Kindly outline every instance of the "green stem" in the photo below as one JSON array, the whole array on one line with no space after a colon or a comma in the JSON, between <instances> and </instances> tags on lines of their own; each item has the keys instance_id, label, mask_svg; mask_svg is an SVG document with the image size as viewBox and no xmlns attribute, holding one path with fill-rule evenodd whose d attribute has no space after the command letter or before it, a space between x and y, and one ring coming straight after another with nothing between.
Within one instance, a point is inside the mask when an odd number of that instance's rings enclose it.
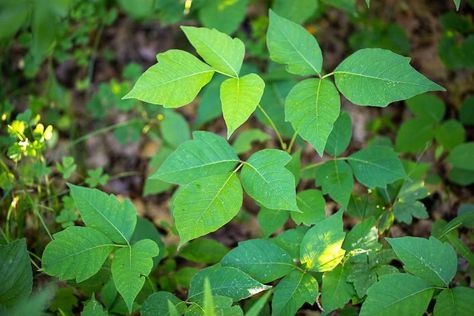
<instances>
[{"instance_id":1,"label":"green stem","mask_svg":"<svg viewBox=\"0 0 474 316\"><path fill-rule=\"evenodd\" d=\"M335 73L336 72L331 72L327 74L322 76L322 77L319 78L324 79L326 78L334 75Z\"/></svg>"},{"instance_id":2,"label":"green stem","mask_svg":"<svg viewBox=\"0 0 474 316\"><path fill-rule=\"evenodd\" d=\"M291 151L296 139L297 135L298 135L297 131L295 131L290 141L290 143L288 147L287 152L291 154Z\"/></svg>"},{"instance_id":3,"label":"green stem","mask_svg":"<svg viewBox=\"0 0 474 316\"><path fill-rule=\"evenodd\" d=\"M338 157L323 161L322 161L308 165L307 165L301 169L302 171L314 168L319 166L327 162L334 160L334 161L341 160L349 160L349 157Z\"/></svg>"},{"instance_id":4,"label":"green stem","mask_svg":"<svg viewBox=\"0 0 474 316\"><path fill-rule=\"evenodd\" d=\"M41 224L47 233L51 240L55 240L54 239L45 222L43 217L40 212L39 212L37 207L37 203L33 202L31 198L29 196L28 198L33 207L33 211L39 220Z\"/></svg>"},{"instance_id":5,"label":"green stem","mask_svg":"<svg viewBox=\"0 0 474 316\"><path fill-rule=\"evenodd\" d=\"M132 124L136 122L136 119L133 119L115 124L101 128L89 133L82 136L76 139L69 144L66 148L68 149L94 136L96 136L102 134L114 129Z\"/></svg>"},{"instance_id":6,"label":"green stem","mask_svg":"<svg viewBox=\"0 0 474 316\"><path fill-rule=\"evenodd\" d=\"M122 172L110 177L109 180L117 179L127 177L136 175L140 175L142 173L135 171L124 171L126 172Z\"/></svg>"},{"instance_id":7,"label":"green stem","mask_svg":"<svg viewBox=\"0 0 474 316\"><path fill-rule=\"evenodd\" d=\"M447 233L446 238L449 242L456 250L459 254L467 260L471 266L474 266L474 256L470 250L466 246L455 234L448 234Z\"/></svg>"},{"instance_id":8,"label":"green stem","mask_svg":"<svg viewBox=\"0 0 474 316\"><path fill-rule=\"evenodd\" d=\"M268 114L263 108L260 104L258 104L258 108L269 122L270 125L275 132L278 139L280 143L281 148L285 151L287 147L283 140L279 131L275 124Z\"/></svg>"}]
</instances>

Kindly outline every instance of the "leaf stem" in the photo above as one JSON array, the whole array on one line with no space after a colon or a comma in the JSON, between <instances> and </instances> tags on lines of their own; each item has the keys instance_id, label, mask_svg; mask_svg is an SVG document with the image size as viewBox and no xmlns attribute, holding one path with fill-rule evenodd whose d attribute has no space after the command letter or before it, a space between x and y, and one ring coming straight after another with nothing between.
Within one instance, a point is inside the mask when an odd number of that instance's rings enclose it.
<instances>
[{"instance_id":1,"label":"leaf stem","mask_svg":"<svg viewBox=\"0 0 474 316\"><path fill-rule=\"evenodd\" d=\"M328 77L332 76L336 73L335 72L331 72L327 74L320 77L320 79L324 79Z\"/></svg>"},{"instance_id":2,"label":"leaf stem","mask_svg":"<svg viewBox=\"0 0 474 316\"><path fill-rule=\"evenodd\" d=\"M291 139L288 147L287 152L291 154L291 151L294 144L297 136L299 132L295 131Z\"/></svg>"},{"instance_id":3,"label":"leaf stem","mask_svg":"<svg viewBox=\"0 0 474 316\"><path fill-rule=\"evenodd\" d=\"M266 111L263 108L259 103L257 106L260 111L262 112L265 117L269 122L270 125L275 132L278 139L280 143L281 148L285 151L287 147L285 142L284 142L278 129L273 121Z\"/></svg>"},{"instance_id":4,"label":"leaf stem","mask_svg":"<svg viewBox=\"0 0 474 316\"><path fill-rule=\"evenodd\" d=\"M71 142L66 148L70 148L94 136L102 134L114 129L132 124L136 122L138 120L134 119L133 119L126 121L104 127L91 132L80 137Z\"/></svg>"},{"instance_id":5,"label":"leaf stem","mask_svg":"<svg viewBox=\"0 0 474 316\"><path fill-rule=\"evenodd\" d=\"M323 164L328 161L321 161L316 163L315 163L304 166L301 170L303 171L318 167L319 166Z\"/></svg>"},{"instance_id":6,"label":"leaf stem","mask_svg":"<svg viewBox=\"0 0 474 316\"><path fill-rule=\"evenodd\" d=\"M302 171L310 169L315 168L325 163L330 161L345 160L350 160L350 158L348 157L336 157L331 159L318 162L311 164L305 166L301 169Z\"/></svg>"}]
</instances>

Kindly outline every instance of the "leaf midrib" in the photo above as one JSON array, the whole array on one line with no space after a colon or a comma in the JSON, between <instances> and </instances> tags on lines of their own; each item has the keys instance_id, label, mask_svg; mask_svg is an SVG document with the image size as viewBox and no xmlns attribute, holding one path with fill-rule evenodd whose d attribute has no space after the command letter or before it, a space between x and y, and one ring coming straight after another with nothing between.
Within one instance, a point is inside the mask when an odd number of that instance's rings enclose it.
<instances>
[{"instance_id":1,"label":"leaf midrib","mask_svg":"<svg viewBox=\"0 0 474 316\"><path fill-rule=\"evenodd\" d=\"M84 199L85 202L94 210L100 215L100 217L104 219L114 230L118 232L128 246L130 246L128 239L126 238L120 229L116 226L101 212L87 199ZM108 196L107 198L109 198Z\"/></svg>"},{"instance_id":2,"label":"leaf midrib","mask_svg":"<svg viewBox=\"0 0 474 316\"><path fill-rule=\"evenodd\" d=\"M389 82L400 84L414 85L415 86L425 87L426 85L413 82L404 81L396 80L380 77L358 73L347 71L334 71L334 75L338 74L347 75L358 76L360 77Z\"/></svg>"},{"instance_id":3,"label":"leaf midrib","mask_svg":"<svg viewBox=\"0 0 474 316\"><path fill-rule=\"evenodd\" d=\"M320 73L306 57L298 50L294 44L289 38L284 31L279 32L283 35L283 36L288 42L297 53L310 67L312 69L316 72L317 75L321 74ZM280 30L279 27L278 30Z\"/></svg>"},{"instance_id":4,"label":"leaf midrib","mask_svg":"<svg viewBox=\"0 0 474 316\"><path fill-rule=\"evenodd\" d=\"M236 78L238 78L238 74L237 72L229 62L221 55L205 42L200 39L201 38L196 37L195 40L199 41L201 43L205 46L212 51L212 53L224 62L234 74L232 75L231 73L230 75Z\"/></svg>"},{"instance_id":5,"label":"leaf midrib","mask_svg":"<svg viewBox=\"0 0 474 316\"><path fill-rule=\"evenodd\" d=\"M117 245L115 244L103 244L99 245L95 245L97 246L87 248L75 253L64 256L59 259L55 260L53 264L54 265L58 264L74 256L78 256L86 252L92 251L96 249L108 247L117 247Z\"/></svg>"},{"instance_id":6,"label":"leaf midrib","mask_svg":"<svg viewBox=\"0 0 474 316\"><path fill-rule=\"evenodd\" d=\"M192 167L175 170L168 172L164 172L160 173L158 172L154 173L157 174L156 178L158 178L161 176L167 176L180 173L183 172L187 172L192 170L201 168L215 165L223 163L232 162L238 163L241 160L235 159L231 159L227 160L224 160L216 161L209 163L203 164L196 166L192 166ZM151 178L155 178L152 174Z\"/></svg>"}]
</instances>

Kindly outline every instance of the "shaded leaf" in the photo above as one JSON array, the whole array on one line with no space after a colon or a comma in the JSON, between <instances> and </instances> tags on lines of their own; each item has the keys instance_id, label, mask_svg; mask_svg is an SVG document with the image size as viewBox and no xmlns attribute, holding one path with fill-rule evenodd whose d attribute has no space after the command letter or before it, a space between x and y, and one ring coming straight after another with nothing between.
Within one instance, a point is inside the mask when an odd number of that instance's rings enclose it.
<instances>
[{"instance_id":1,"label":"shaded leaf","mask_svg":"<svg viewBox=\"0 0 474 316\"><path fill-rule=\"evenodd\" d=\"M316 279L308 273L304 273L298 270L294 270L278 283L274 290L274 293L272 301L272 316L281 315L294 315L301 306L306 303L312 304L315 302L318 292L318 284Z\"/></svg>"},{"instance_id":2,"label":"shaded leaf","mask_svg":"<svg viewBox=\"0 0 474 316\"><path fill-rule=\"evenodd\" d=\"M402 163L395 152L390 147L373 145L355 153L348 157L348 161L352 168L355 176L360 183L370 188L379 187L384 188L386 185L391 183L406 176Z\"/></svg>"},{"instance_id":3,"label":"shaded leaf","mask_svg":"<svg viewBox=\"0 0 474 316\"><path fill-rule=\"evenodd\" d=\"M436 299L436 303L434 309L434 316L469 316L474 314L474 307L472 303L474 300L474 288L460 287L461 286L450 289L445 289L438 295Z\"/></svg>"},{"instance_id":4,"label":"shaded leaf","mask_svg":"<svg viewBox=\"0 0 474 316\"><path fill-rule=\"evenodd\" d=\"M195 301L202 297L204 280L208 278L211 285L211 289L214 295L220 295L229 297L236 301L249 297L270 288L270 286L267 286L255 280L245 273L238 269L231 267L211 267L200 271L192 280L188 295L188 300Z\"/></svg>"},{"instance_id":5,"label":"shaded leaf","mask_svg":"<svg viewBox=\"0 0 474 316\"><path fill-rule=\"evenodd\" d=\"M444 243L433 237L429 239L414 237L403 237L399 238L386 238L394 250L397 256L404 264L404 269L409 272L423 279L433 285L438 286L448 286L450 282L453 278L457 270L457 255L451 245Z\"/></svg>"},{"instance_id":6,"label":"shaded leaf","mask_svg":"<svg viewBox=\"0 0 474 316\"><path fill-rule=\"evenodd\" d=\"M85 227L71 226L60 232L54 234L54 240L47 245L43 253L42 262L44 271L48 274L57 277L62 280L69 280L74 279L79 283L93 276L98 272L109 255L115 247L111 240L104 234L90 227Z\"/></svg>"},{"instance_id":7,"label":"shaded leaf","mask_svg":"<svg viewBox=\"0 0 474 316\"><path fill-rule=\"evenodd\" d=\"M291 271L296 268L290 255L284 250L275 244L267 240L258 239L257 239L240 242L238 246L232 250L222 259L221 264L224 266L229 266L237 268L246 273L260 282L267 283L275 280L287 274Z\"/></svg>"},{"instance_id":8,"label":"shaded leaf","mask_svg":"<svg viewBox=\"0 0 474 316\"><path fill-rule=\"evenodd\" d=\"M11 306L29 297L32 291L33 282L32 269L26 243L26 239L23 238L4 245L0 245L0 305L7 307Z\"/></svg>"},{"instance_id":9,"label":"shaded leaf","mask_svg":"<svg viewBox=\"0 0 474 316\"><path fill-rule=\"evenodd\" d=\"M396 316L402 315L411 316L418 316L424 314L433 295L433 290L426 282L419 278L408 274L395 273L382 276L379 281L370 287L368 291L367 298L363 304L360 313L361 316L377 315Z\"/></svg>"},{"instance_id":10,"label":"shaded leaf","mask_svg":"<svg viewBox=\"0 0 474 316\"><path fill-rule=\"evenodd\" d=\"M247 160L242 169L241 176L242 184L246 192L255 200L266 208L278 210L286 210L299 211L296 202L295 182L293 174L284 166L292 159L290 155L283 151L274 149L266 149L255 153Z\"/></svg>"},{"instance_id":11,"label":"shaded leaf","mask_svg":"<svg viewBox=\"0 0 474 316\"><path fill-rule=\"evenodd\" d=\"M329 195L332 199L338 203L344 208L346 208L349 202L352 191L353 183L354 183L352 170L346 162L338 160L332 160L325 163L317 169L316 176L316 183L321 186L324 193Z\"/></svg>"},{"instance_id":12,"label":"shaded leaf","mask_svg":"<svg viewBox=\"0 0 474 316\"><path fill-rule=\"evenodd\" d=\"M130 313L132 312L133 303L138 294L141 290L145 282L145 279L151 271L153 266L153 262L152 258L159 255L159 249L157 245L154 241L147 239L139 241L130 247L122 248L116 251L111 267L112 275L117 290L124 300Z\"/></svg>"}]
</instances>

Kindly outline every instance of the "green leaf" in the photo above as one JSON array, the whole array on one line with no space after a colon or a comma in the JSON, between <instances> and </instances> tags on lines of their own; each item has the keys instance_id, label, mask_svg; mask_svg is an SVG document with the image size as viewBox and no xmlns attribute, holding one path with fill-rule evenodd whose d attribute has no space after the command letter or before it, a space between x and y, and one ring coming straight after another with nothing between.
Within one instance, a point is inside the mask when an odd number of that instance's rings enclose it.
<instances>
[{"instance_id":1,"label":"green leaf","mask_svg":"<svg viewBox=\"0 0 474 316\"><path fill-rule=\"evenodd\" d=\"M141 75L130 92L124 96L124 99L134 98L149 103L161 105L165 107L172 108L183 106L192 102L199 92L211 79L214 73L213 69L192 55L186 52L178 50L167 50L169 51L157 55L158 64L153 65Z\"/></svg>"},{"instance_id":2,"label":"green leaf","mask_svg":"<svg viewBox=\"0 0 474 316\"><path fill-rule=\"evenodd\" d=\"M63 179L67 179L71 177L75 170L76 170L77 166L74 161L74 157L66 156L62 158L62 164L56 163L56 169L62 174L63 178Z\"/></svg>"},{"instance_id":3,"label":"green leaf","mask_svg":"<svg viewBox=\"0 0 474 316\"><path fill-rule=\"evenodd\" d=\"M198 263L214 264L220 261L226 254L228 250L225 246L218 242L212 239L201 238L201 239L194 240L182 248L178 255L178 256L190 261Z\"/></svg>"},{"instance_id":4,"label":"green leaf","mask_svg":"<svg viewBox=\"0 0 474 316\"><path fill-rule=\"evenodd\" d=\"M214 302L210 284L209 279L206 278L204 281L204 287L203 312L203 316L216 316L216 314Z\"/></svg>"},{"instance_id":5,"label":"green leaf","mask_svg":"<svg viewBox=\"0 0 474 316\"><path fill-rule=\"evenodd\" d=\"M462 124L456 120L452 119L446 121L436 130L436 134L435 136L438 143L444 147L448 151L459 145L465 141L466 137L466 132Z\"/></svg>"},{"instance_id":6,"label":"green leaf","mask_svg":"<svg viewBox=\"0 0 474 316\"><path fill-rule=\"evenodd\" d=\"M298 225L302 224L309 226L317 223L325 219L325 201L321 191L312 189L303 191L297 193L297 202L298 206L302 213L292 212L290 214L294 222Z\"/></svg>"},{"instance_id":7,"label":"green leaf","mask_svg":"<svg viewBox=\"0 0 474 316\"><path fill-rule=\"evenodd\" d=\"M279 131L284 136L291 138L294 132L294 131L290 123L285 121L285 112L284 105L286 97L293 87L295 83L293 80L281 80L268 82L268 79L266 83L266 88L262 97L261 106L272 120ZM269 120L259 109L254 113L260 122L265 125L271 127Z\"/></svg>"},{"instance_id":8,"label":"green leaf","mask_svg":"<svg viewBox=\"0 0 474 316\"><path fill-rule=\"evenodd\" d=\"M265 293L249 308L245 314L245 316L259 316L262 311L265 307L269 297L272 293L272 291L270 290Z\"/></svg>"},{"instance_id":9,"label":"green leaf","mask_svg":"<svg viewBox=\"0 0 474 316\"><path fill-rule=\"evenodd\" d=\"M199 19L204 26L211 28L215 28L223 32L230 34L237 30L245 17L248 0L236 0L232 1L222 0L207 0L204 6L199 10L198 15Z\"/></svg>"},{"instance_id":10,"label":"green leaf","mask_svg":"<svg viewBox=\"0 0 474 316\"><path fill-rule=\"evenodd\" d=\"M143 304L140 311L143 316L153 316L158 315L167 316L171 316L171 314L167 302L170 302L177 307L176 308L180 314L183 314L186 309L186 304L171 293L163 291L158 292L154 293L147 298Z\"/></svg>"},{"instance_id":11,"label":"green leaf","mask_svg":"<svg viewBox=\"0 0 474 316\"><path fill-rule=\"evenodd\" d=\"M467 143L461 144L455 147L450 153L446 159L447 162L453 165L453 167L467 170L474 171L474 165L472 162L472 157L474 157L474 142L469 142Z\"/></svg>"},{"instance_id":12,"label":"green leaf","mask_svg":"<svg viewBox=\"0 0 474 316\"><path fill-rule=\"evenodd\" d=\"M299 308L306 303L313 304L317 298L318 292L318 284L316 279L308 273L304 273L298 270L294 270L278 283L278 284L275 288L272 303L272 316L283 315L283 316L290 315L295 315Z\"/></svg>"},{"instance_id":13,"label":"green leaf","mask_svg":"<svg viewBox=\"0 0 474 316\"><path fill-rule=\"evenodd\" d=\"M104 168L100 167L95 169L87 170L87 175L88 175L84 182L90 187L93 188L97 187L98 185L102 185L102 186L106 185L109 179L109 175L103 173L103 169Z\"/></svg>"},{"instance_id":14,"label":"green leaf","mask_svg":"<svg viewBox=\"0 0 474 316\"><path fill-rule=\"evenodd\" d=\"M257 216L257 219L262 232L264 237L267 237L271 235L276 231L281 228L282 228L289 218L289 212L280 210L272 210L262 207L261 207Z\"/></svg>"},{"instance_id":15,"label":"green leaf","mask_svg":"<svg viewBox=\"0 0 474 316\"><path fill-rule=\"evenodd\" d=\"M214 314L209 314L213 312L205 309L205 299L200 300L197 302L192 302L190 307L186 311L185 316L206 316L210 315L227 316L243 316L243 312L239 305L232 306L233 301L232 298L227 297L223 296L215 295L213 296L214 308Z\"/></svg>"},{"instance_id":16,"label":"green leaf","mask_svg":"<svg viewBox=\"0 0 474 316\"><path fill-rule=\"evenodd\" d=\"M286 275L291 271L296 268L290 255L284 250L270 241L261 239L254 239L240 242L238 246L232 250L222 259L221 264L224 266L229 266L237 268L246 273L258 281L264 283L268 283Z\"/></svg>"},{"instance_id":17,"label":"green leaf","mask_svg":"<svg viewBox=\"0 0 474 316\"><path fill-rule=\"evenodd\" d=\"M464 100L459 111L459 118L462 123L467 126L471 126L474 125L474 96L470 96Z\"/></svg>"},{"instance_id":18,"label":"green leaf","mask_svg":"<svg viewBox=\"0 0 474 316\"><path fill-rule=\"evenodd\" d=\"M0 306L8 307L14 305L18 302L23 300L29 297L32 291L33 279L31 265L26 243L26 239L23 238L4 245L0 245Z\"/></svg>"},{"instance_id":19,"label":"green leaf","mask_svg":"<svg viewBox=\"0 0 474 316\"><path fill-rule=\"evenodd\" d=\"M424 119L433 123L437 123L441 121L445 114L445 106L442 100L438 97L434 95L430 94L423 94L412 98L406 101L407 106L416 117Z\"/></svg>"},{"instance_id":20,"label":"green leaf","mask_svg":"<svg viewBox=\"0 0 474 316\"><path fill-rule=\"evenodd\" d=\"M402 152L415 153L420 153L424 151L433 139L435 135L436 130L436 126L429 120L423 117L419 117L403 122L397 134L396 143L396 147L397 151Z\"/></svg>"},{"instance_id":21,"label":"green leaf","mask_svg":"<svg viewBox=\"0 0 474 316\"><path fill-rule=\"evenodd\" d=\"M405 270L421 278L435 286L448 286L456 273L457 269L457 255L451 245L442 242L433 237L429 239L414 237L402 237L400 238L386 238L394 250L398 258L403 262Z\"/></svg>"},{"instance_id":22,"label":"green leaf","mask_svg":"<svg viewBox=\"0 0 474 316\"><path fill-rule=\"evenodd\" d=\"M209 132L197 131L193 133L193 140L187 141L181 144L176 151L169 155L160 167L154 174L149 177L152 179L159 179L166 182L179 184L183 185L203 177L215 175L221 175L232 170L240 160L230 145L221 137Z\"/></svg>"},{"instance_id":23,"label":"green leaf","mask_svg":"<svg viewBox=\"0 0 474 316\"><path fill-rule=\"evenodd\" d=\"M147 219L143 217L137 217L137 224L133 234L130 241L131 244L134 244L139 241L145 239L150 239L154 241L158 245L159 249L159 255L153 258L154 267L156 267L160 260L165 257L166 253L165 246L162 240L161 241L161 236L154 223Z\"/></svg>"},{"instance_id":24,"label":"green leaf","mask_svg":"<svg viewBox=\"0 0 474 316\"><path fill-rule=\"evenodd\" d=\"M153 262L152 258L159 255L159 249L157 245L154 241L147 239L139 241L130 247L122 248L116 251L111 265L112 276L117 290L124 300L130 313L132 312L133 302L145 283L145 279L151 271L153 266Z\"/></svg>"},{"instance_id":25,"label":"green leaf","mask_svg":"<svg viewBox=\"0 0 474 316\"><path fill-rule=\"evenodd\" d=\"M375 225L376 221L374 217L369 217L369 218L361 222L356 225L348 232L346 236L342 247L347 251L356 250L371 250L380 248L380 244L378 242L378 230Z\"/></svg>"},{"instance_id":26,"label":"green leaf","mask_svg":"<svg viewBox=\"0 0 474 316\"><path fill-rule=\"evenodd\" d=\"M458 11L461 3L461 0L453 0L457 11Z\"/></svg>"},{"instance_id":27,"label":"green leaf","mask_svg":"<svg viewBox=\"0 0 474 316\"><path fill-rule=\"evenodd\" d=\"M55 293L55 286L48 286L39 290L35 293L29 298L25 300L19 302L13 306L8 310L4 314L1 309L2 314L13 316L22 316L26 315L31 316L42 316L46 313L42 313L47 309L49 303L53 300Z\"/></svg>"},{"instance_id":28,"label":"green leaf","mask_svg":"<svg viewBox=\"0 0 474 316\"><path fill-rule=\"evenodd\" d=\"M449 171L448 176L449 180L455 183L463 186L467 186L473 183L474 183L474 170L468 170L456 167Z\"/></svg>"},{"instance_id":29,"label":"green leaf","mask_svg":"<svg viewBox=\"0 0 474 316\"><path fill-rule=\"evenodd\" d=\"M320 74L323 59L321 50L315 38L300 25L281 17L270 9L269 14L269 27L267 33L267 44L271 59L278 63L287 65L287 71L290 73L303 76Z\"/></svg>"},{"instance_id":30,"label":"green leaf","mask_svg":"<svg viewBox=\"0 0 474 316\"><path fill-rule=\"evenodd\" d=\"M274 149L266 149L255 153L247 160L242 169L241 176L242 184L245 190L252 198L265 207L269 209L299 211L296 202L295 182L293 174L284 166L292 159L290 155L283 151Z\"/></svg>"},{"instance_id":31,"label":"green leaf","mask_svg":"<svg viewBox=\"0 0 474 316\"><path fill-rule=\"evenodd\" d=\"M231 267L211 267L202 270L193 277L188 296L188 300L193 301L199 300L203 294L203 288L204 280L208 278L214 295L220 295L229 297L236 301L246 298L271 288L255 280L245 273L238 269Z\"/></svg>"},{"instance_id":32,"label":"green leaf","mask_svg":"<svg viewBox=\"0 0 474 316\"><path fill-rule=\"evenodd\" d=\"M294 229L290 229L283 232L279 235L271 240L273 242L286 251L290 254L295 261L300 260L300 245L307 231L309 230L308 227L300 226Z\"/></svg>"},{"instance_id":33,"label":"green leaf","mask_svg":"<svg viewBox=\"0 0 474 316\"><path fill-rule=\"evenodd\" d=\"M201 28L186 26L182 26L181 28L190 42L202 58L217 71L232 77L239 77L239 74L245 53L245 47L242 41L237 38L232 39L231 37L224 33L220 32L215 29Z\"/></svg>"},{"instance_id":34,"label":"green leaf","mask_svg":"<svg viewBox=\"0 0 474 316\"><path fill-rule=\"evenodd\" d=\"M369 288L367 298L362 306L360 316L384 315L389 316L416 316L423 315L427 308L433 294L433 290L426 282L419 278L408 274L395 273L382 276L379 281Z\"/></svg>"},{"instance_id":35,"label":"green leaf","mask_svg":"<svg viewBox=\"0 0 474 316\"><path fill-rule=\"evenodd\" d=\"M263 94L265 83L257 74L249 74L239 78L230 78L224 81L221 86L220 93L223 114L227 127L227 137L229 138L235 130L243 124L247 120L257 107Z\"/></svg>"},{"instance_id":36,"label":"green leaf","mask_svg":"<svg viewBox=\"0 0 474 316\"><path fill-rule=\"evenodd\" d=\"M137 217L136 211L133 205L128 199L121 203L115 196L107 194L96 189L92 189L68 184L71 194L76 206L80 213L83 220L87 227L96 229L101 232L115 243L128 244L136 225Z\"/></svg>"},{"instance_id":37,"label":"green leaf","mask_svg":"<svg viewBox=\"0 0 474 316\"><path fill-rule=\"evenodd\" d=\"M203 89L199 99L199 105L194 123L194 128L197 129L219 117L221 117L222 113L220 97L220 87L222 83L227 77L219 74L214 76L211 82Z\"/></svg>"},{"instance_id":38,"label":"green leaf","mask_svg":"<svg viewBox=\"0 0 474 316\"><path fill-rule=\"evenodd\" d=\"M77 283L86 280L94 275L98 272L109 255L115 247L107 236L99 231L89 227L85 227L71 226L60 232L54 234L54 240L47 245L43 253L42 260L43 268L46 273L62 280L68 280L75 279Z\"/></svg>"},{"instance_id":39,"label":"green leaf","mask_svg":"<svg viewBox=\"0 0 474 316\"><path fill-rule=\"evenodd\" d=\"M301 243L300 250L300 262L305 265L307 269L317 272L331 271L340 263L343 258L345 251L342 246L345 236L343 229L342 214L344 213L341 211L318 223L306 233Z\"/></svg>"},{"instance_id":40,"label":"green leaf","mask_svg":"<svg viewBox=\"0 0 474 316\"><path fill-rule=\"evenodd\" d=\"M297 187L299 183L301 178L301 167L302 169L301 162L301 158L302 148L298 148L292 155L292 158L288 164L287 163L286 167L294 176L295 180L295 184Z\"/></svg>"},{"instance_id":41,"label":"green leaf","mask_svg":"<svg viewBox=\"0 0 474 316\"><path fill-rule=\"evenodd\" d=\"M242 188L239 180L235 172L216 175L200 178L183 186L176 192L171 205L173 216L178 233L180 237L180 246L192 239L205 235L218 229L227 223L236 216L242 206L243 196Z\"/></svg>"},{"instance_id":42,"label":"green leaf","mask_svg":"<svg viewBox=\"0 0 474 316\"><path fill-rule=\"evenodd\" d=\"M369 288L376 282L380 276L392 273L399 273L398 269L388 264L391 261L395 258L395 255L386 255L386 253L394 253L390 250L381 250L383 251L371 252L367 254L362 254L351 257L344 267L348 271L346 279L348 283L352 283L358 297L361 298L365 297Z\"/></svg>"},{"instance_id":43,"label":"green leaf","mask_svg":"<svg viewBox=\"0 0 474 316\"><path fill-rule=\"evenodd\" d=\"M352 168L355 176L360 183L370 188L378 187L385 188L387 184L391 183L406 176L402 163L395 152L390 147L384 146L373 145L355 153L348 157L348 161Z\"/></svg>"},{"instance_id":44,"label":"green leaf","mask_svg":"<svg viewBox=\"0 0 474 316\"><path fill-rule=\"evenodd\" d=\"M107 312L103 309L102 305L96 300L94 294L91 299L85 304L82 313L81 311L81 316L108 316Z\"/></svg>"},{"instance_id":45,"label":"green leaf","mask_svg":"<svg viewBox=\"0 0 474 316\"><path fill-rule=\"evenodd\" d=\"M257 142L264 142L270 139L269 135L259 129L249 129L239 133L232 145L233 148L237 154L241 154L249 151L252 147L252 143Z\"/></svg>"},{"instance_id":46,"label":"green leaf","mask_svg":"<svg viewBox=\"0 0 474 316\"><path fill-rule=\"evenodd\" d=\"M360 105L380 106L384 107L393 102L408 99L416 95L431 91L444 91L445 89L431 81L415 70L409 63L410 59L394 53L388 50L374 48L360 49L348 57L335 69L334 73L337 87L342 94L350 101L355 104Z\"/></svg>"},{"instance_id":47,"label":"green leaf","mask_svg":"<svg viewBox=\"0 0 474 316\"><path fill-rule=\"evenodd\" d=\"M315 79L306 79L295 85L288 95L285 102L285 119L290 122L295 130L301 137L310 143L322 157L326 143L340 112L340 96L334 85L329 80Z\"/></svg>"},{"instance_id":48,"label":"green leaf","mask_svg":"<svg viewBox=\"0 0 474 316\"><path fill-rule=\"evenodd\" d=\"M434 307L434 316L469 316L474 314L474 307L472 303L474 300L474 288L462 287L459 286L452 289L445 289L438 295L436 299L436 303Z\"/></svg>"},{"instance_id":49,"label":"green leaf","mask_svg":"<svg viewBox=\"0 0 474 316\"><path fill-rule=\"evenodd\" d=\"M352 123L350 115L346 112L341 112L339 116L335 122L332 130L328 137L325 149L326 153L334 157L336 157L343 153L347 148L350 143L352 135Z\"/></svg>"},{"instance_id":50,"label":"green leaf","mask_svg":"<svg viewBox=\"0 0 474 316\"><path fill-rule=\"evenodd\" d=\"M161 134L165 142L173 147L176 147L182 143L190 139L190 131L189 126L185 118L179 113L175 111L169 109L165 109L162 113L164 118L160 121L159 125Z\"/></svg>"},{"instance_id":51,"label":"green leaf","mask_svg":"<svg viewBox=\"0 0 474 316\"><path fill-rule=\"evenodd\" d=\"M346 266L340 265L333 270L328 272L323 273L322 284L322 294L321 299L323 308L326 313L329 313L334 310L341 308L350 300L354 293L354 290L351 284L346 281L347 275L347 270Z\"/></svg>"},{"instance_id":52,"label":"green leaf","mask_svg":"<svg viewBox=\"0 0 474 316\"><path fill-rule=\"evenodd\" d=\"M31 14L31 6L30 8L28 0L5 0L0 5L0 39L3 40L15 35L15 34L21 27L27 19L29 14Z\"/></svg>"},{"instance_id":53,"label":"green leaf","mask_svg":"<svg viewBox=\"0 0 474 316\"><path fill-rule=\"evenodd\" d=\"M321 186L324 193L329 195L332 199L338 203L344 208L346 208L349 202L352 190L353 184L354 183L352 170L346 162L339 160L332 160L325 163L317 169L316 176L316 183Z\"/></svg>"},{"instance_id":54,"label":"green leaf","mask_svg":"<svg viewBox=\"0 0 474 316\"><path fill-rule=\"evenodd\" d=\"M274 0L272 4L272 10L280 16L284 18L288 19L296 23L303 23L314 14L317 9L319 5L317 1L309 0L300 0L298 5L294 5L291 1L283 0Z\"/></svg>"},{"instance_id":55,"label":"green leaf","mask_svg":"<svg viewBox=\"0 0 474 316\"><path fill-rule=\"evenodd\" d=\"M412 222L413 218L424 219L429 218L429 215L424 204L418 201L400 201L395 204L393 208L393 214L398 221L403 222L410 225Z\"/></svg>"}]
</instances>

